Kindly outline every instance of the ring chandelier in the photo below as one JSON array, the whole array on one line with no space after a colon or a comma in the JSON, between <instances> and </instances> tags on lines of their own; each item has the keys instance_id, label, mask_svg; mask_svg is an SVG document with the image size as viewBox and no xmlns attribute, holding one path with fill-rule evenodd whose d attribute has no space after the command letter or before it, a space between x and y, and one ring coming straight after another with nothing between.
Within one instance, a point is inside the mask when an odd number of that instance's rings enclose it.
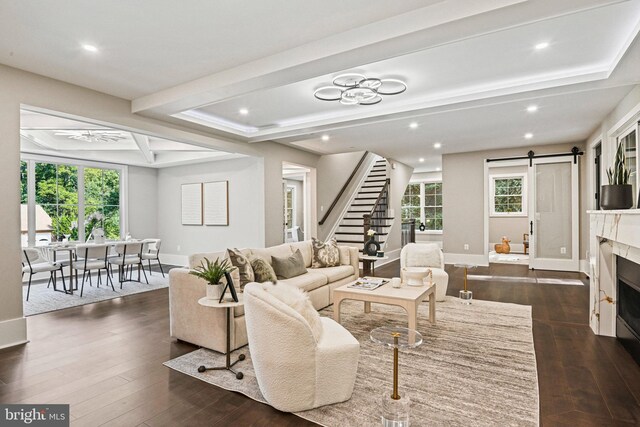
<instances>
[{"instance_id":1,"label":"ring chandelier","mask_svg":"<svg viewBox=\"0 0 640 427\"><path fill-rule=\"evenodd\" d=\"M355 73L337 75L334 79L331 86L325 86L317 89L314 93L314 97L320 100L327 101L338 101L342 104L347 105L373 105L382 101L382 95L396 95L402 93L407 90L407 85L403 81L396 79L389 79L369 78L363 75Z\"/></svg>"}]
</instances>

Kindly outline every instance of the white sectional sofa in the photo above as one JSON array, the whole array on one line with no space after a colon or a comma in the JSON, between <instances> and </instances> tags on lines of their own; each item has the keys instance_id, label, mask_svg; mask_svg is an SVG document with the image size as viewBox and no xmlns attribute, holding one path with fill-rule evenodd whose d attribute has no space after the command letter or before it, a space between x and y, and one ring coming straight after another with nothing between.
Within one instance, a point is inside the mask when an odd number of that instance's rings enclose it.
<instances>
[{"instance_id":1,"label":"white sectional sofa","mask_svg":"<svg viewBox=\"0 0 640 427\"><path fill-rule=\"evenodd\" d=\"M170 283L169 287L170 301L170 320L171 336L184 341L223 353L226 351L226 310L209 308L198 305L198 300L206 295L206 281L189 274L189 269L199 265L205 257L212 261L218 258L227 258L227 252L220 252L192 254L189 258L189 268L177 268L170 271ZM319 310L333 303L332 290L358 278L359 274L358 248L340 246L340 265L335 267L311 269L312 253L311 241L288 243L267 248L241 250L246 255L251 254L261 256L271 264L271 256L286 257L292 254L295 250L300 249L308 272L300 276L278 281L278 282L291 284L307 291L315 308ZM241 307L235 310L233 323L231 325L231 350L248 344L244 315L244 308ZM237 288L240 282L236 270L232 276Z\"/></svg>"}]
</instances>

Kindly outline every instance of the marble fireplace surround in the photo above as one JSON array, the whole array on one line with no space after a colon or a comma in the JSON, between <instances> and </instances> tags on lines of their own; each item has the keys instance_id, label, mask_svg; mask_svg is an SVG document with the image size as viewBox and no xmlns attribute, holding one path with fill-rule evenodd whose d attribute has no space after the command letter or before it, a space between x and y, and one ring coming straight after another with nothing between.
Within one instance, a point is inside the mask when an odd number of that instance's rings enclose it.
<instances>
[{"instance_id":1,"label":"marble fireplace surround","mask_svg":"<svg viewBox=\"0 0 640 427\"><path fill-rule=\"evenodd\" d=\"M616 303L617 299L616 268L616 255L640 264L640 209L631 209L629 210L588 211L590 218L589 268L590 272L590 325L595 334L616 337Z\"/></svg>"}]
</instances>

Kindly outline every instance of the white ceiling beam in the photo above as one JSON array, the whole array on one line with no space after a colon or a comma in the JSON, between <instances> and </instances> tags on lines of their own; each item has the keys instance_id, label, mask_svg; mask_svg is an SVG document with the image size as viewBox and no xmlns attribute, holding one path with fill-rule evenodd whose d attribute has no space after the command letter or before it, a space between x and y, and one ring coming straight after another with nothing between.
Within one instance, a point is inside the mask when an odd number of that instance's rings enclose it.
<instances>
[{"instance_id":1,"label":"white ceiling beam","mask_svg":"<svg viewBox=\"0 0 640 427\"><path fill-rule=\"evenodd\" d=\"M283 85L371 62L385 59L415 50L418 46L425 47L424 35L420 34L418 45L405 40L406 36L414 36L421 31L527 1L523 0L486 0L481 2L466 0L447 0L416 10L379 21L319 40L218 73L207 76L132 100L132 112L137 113L149 110L166 114L172 114L256 90ZM396 42L401 37L401 44Z\"/></svg>"},{"instance_id":2,"label":"white ceiling beam","mask_svg":"<svg viewBox=\"0 0 640 427\"><path fill-rule=\"evenodd\" d=\"M423 102L380 110L375 116L364 114L360 116L348 116L338 119L333 118L329 119L289 126L285 128L269 129L258 133L247 140L251 143L272 140L280 142L292 141L313 133L318 133L358 126L364 126L375 123L415 118L465 109L485 107L519 100L524 101L556 96L562 94L570 94L624 86L632 84L640 84L640 76L633 82L625 80L605 80L603 75L599 74L600 78L589 78L582 82L580 76L573 79L562 79L563 84L554 85L549 87L543 84L531 84L516 88L506 88L502 90L493 90L490 96L486 93L472 94L441 99L428 99Z\"/></svg>"},{"instance_id":3,"label":"white ceiling beam","mask_svg":"<svg viewBox=\"0 0 640 427\"><path fill-rule=\"evenodd\" d=\"M605 5L620 2L620 0L564 0L560 2L544 2L528 0L486 0L481 2L470 0L448 0L357 28L218 73L207 76L132 100L132 111L136 113L173 115L191 109L259 90L281 86L413 52L508 28ZM501 27L495 28L496 16L500 17Z\"/></svg>"},{"instance_id":4,"label":"white ceiling beam","mask_svg":"<svg viewBox=\"0 0 640 427\"><path fill-rule=\"evenodd\" d=\"M144 158L149 164L153 164L155 161L155 154L150 150L149 143L149 136L145 135L133 133L131 134Z\"/></svg>"}]
</instances>

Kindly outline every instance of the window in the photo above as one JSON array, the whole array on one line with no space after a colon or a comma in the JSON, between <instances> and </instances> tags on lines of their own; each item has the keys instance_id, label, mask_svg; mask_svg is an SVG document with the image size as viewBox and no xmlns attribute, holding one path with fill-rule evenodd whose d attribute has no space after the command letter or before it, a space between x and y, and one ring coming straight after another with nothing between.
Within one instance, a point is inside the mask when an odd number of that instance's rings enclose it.
<instances>
[{"instance_id":1,"label":"window","mask_svg":"<svg viewBox=\"0 0 640 427\"><path fill-rule=\"evenodd\" d=\"M630 172L629 182L632 186L633 190L632 191L634 198L634 206L636 206L636 202L635 198L637 194L637 142L636 127L634 124L631 131L619 138L619 143L622 143L624 147L625 157L625 164Z\"/></svg>"},{"instance_id":2,"label":"window","mask_svg":"<svg viewBox=\"0 0 640 427\"><path fill-rule=\"evenodd\" d=\"M21 197L21 205L20 209L21 221L21 242L22 246L28 246L28 209L27 205L28 201L28 194L27 196L28 188L28 167L27 162L21 160L20 167Z\"/></svg>"},{"instance_id":3,"label":"window","mask_svg":"<svg viewBox=\"0 0 640 427\"><path fill-rule=\"evenodd\" d=\"M95 227L99 227L103 228L107 239L118 239L120 236L120 214L119 210L120 192L120 176L119 172L115 170L94 168L84 168L84 190L85 198L84 202L85 208L84 216L85 236L89 236Z\"/></svg>"},{"instance_id":4,"label":"window","mask_svg":"<svg viewBox=\"0 0 640 427\"><path fill-rule=\"evenodd\" d=\"M411 183L408 185L402 200L402 220L415 219L417 228L423 223L426 231L437 232L441 232L443 228L442 213L442 182L427 182L425 183Z\"/></svg>"},{"instance_id":5,"label":"window","mask_svg":"<svg viewBox=\"0 0 640 427\"><path fill-rule=\"evenodd\" d=\"M403 197L402 202L402 221L410 220L415 218L417 226L421 223L421 215L420 210L421 204L420 202L421 184L417 183L410 183L407 188Z\"/></svg>"},{"instance_id":6,"label":"window","mask_svg":"<svg viewBox=\"0 0 640 427\"><path fill-rule=\"evenodd\" d=\"M491 175L491 216L527 216L526 197L526 178L525 174L517 174L513 175Z\"/></svg>"},{"instance_id":7,"label":"window","mask_svg":"<svg viewBox=\"0 0 640 427\"><path fill-rule=\"evenodd\" d=\"M77 229L74 225L78 220L78 166L72 166L37 162L35 166L35 173L36 191L35 195L36 207L36 216L40 210L39 207L44 210L43 221L36 225L36 233L46 235L38 236L38 241L52 240L57 237L78 238Z\"/></svg>"},{"instance_id":8,"label":"window","mask_svg":"<svg viewBox=\"0 0 640 427\"><path fill-rule=\"evenodd\" d=\"M425 183L424 186L424 218L423 222L427 231L431 231L442 230L442 183Z\"/></svg>"},{"instance_id":9,"label":"window","mask_svg":"<svg viewBox=\"0 0 640 427\"><path fill-rule=\"evenodd\" d=\"M122 172L127 168L115 166L108 168L97 167L98 164L87 162L82 164L54 163L42 160L43 156L27 156L21 162L21 232L23 245L38 245L62 238L83 241L88 238L93 228L99 226L105 230L105 236L110 239L119 239L121 235L122 208L121 201ZM36 221L28 221L32 214ZM34 182L34 189L30 188L30 182Z\"/></svg>"}]
</instances>

